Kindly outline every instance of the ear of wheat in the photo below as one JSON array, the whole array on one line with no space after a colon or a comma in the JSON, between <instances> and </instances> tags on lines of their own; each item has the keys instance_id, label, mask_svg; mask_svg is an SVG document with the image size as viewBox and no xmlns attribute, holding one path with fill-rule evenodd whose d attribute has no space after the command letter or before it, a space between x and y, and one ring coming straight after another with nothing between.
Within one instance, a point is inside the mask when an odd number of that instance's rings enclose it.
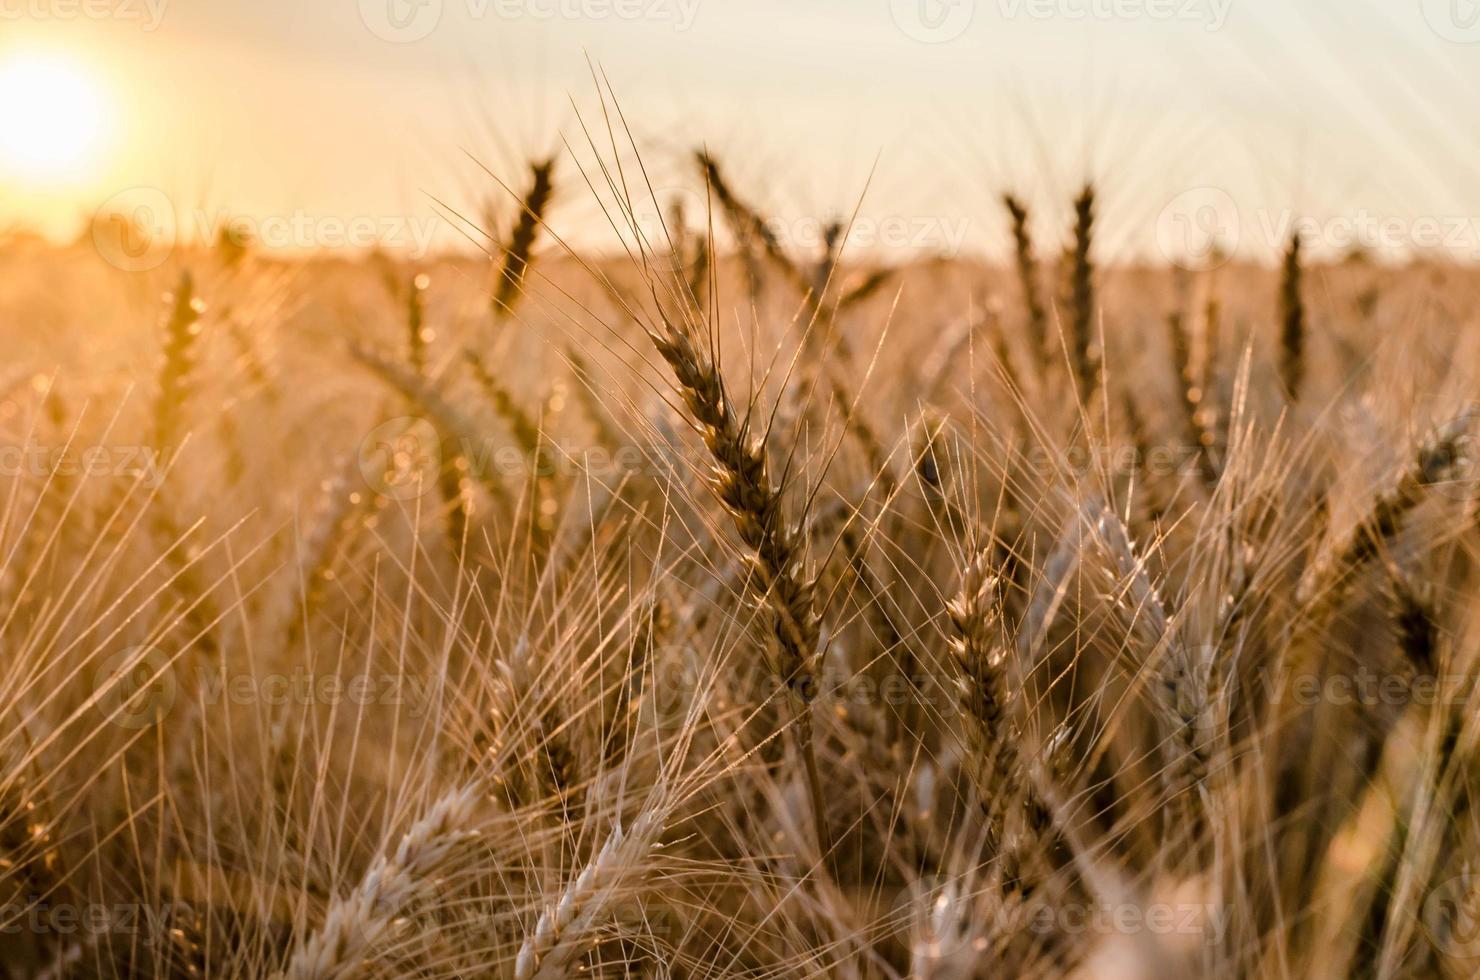
<instances>
[{"instance_id":1,"label":"ear of wheat","mask_svg":"<svg viewBox=\"0 0 1480 980\"><path fill-rule=\"evenodd\" d=\"M1335 607L1351 587L1351 577L1379 553L1400 530L1407 515L1422 502L1428 489L1451 479L1462 460L1475 418L1480 415L1480 406L1471 405L1457 416L1434 429L1422 442L1413 458L1400 472L1389 488L1377 494L1366 513L1346 540L1311 566L1302 580L1297 598L1308 607L1329 610Z\"/></svg>"},{"instance_id":2,"label":"ear of wheat","mask_svg":"<svg viewBox=\"0 0 1480 980\"><path fill-rule=\"evenodd\" d=\"M530 187L522 201L508 243L503 250L504 258L494 285L493 310L496 316L511 315L524 292L526 278L540 230L553 195L555 158L551 157L530 164Z\"/></svg>"},{"instance_id":3,"label":"ear of wheat","mask_svg":"<svg viewBox=\"0 0 1480 980\"><path fill-rule=\"evenodd\" d=\"M894 270L884 268L871 271L851 285L839 298L837 304L837 312L842 313L864 303L886 285L894 274Z\"/></svg>"},{"instance_id":4,"label":"ear of wheat","mask_svg":"<svg viewBox=\"0 0 1480 980\"><path fill-rule=\"evenodd\" d=\"M350 980L368 974L374 950L390 935L393 922L420 900L435 894L440 885L437 876L448 869L460 846L476 833L478 810L482 797L476 786L470 785L444 794L412 825L393 852L377 856L357 886L348 894L332 902L321 927L300 944L283 975L286 980Z\"/></svg>"},{"instance_id":5,"label":"ear of wheat","mask_svg":"<svg viewBox=\"0 0 1480 980\"><path fill-rule=\"evenodd\" d=\"M1005 862L1005 877L1026 892L1043 885L1052 871L1050 853L1062 847L1051 806L1041 795L1037 781L1042 767L1021 755L1022 735L1012 711L1005 658L1009 648L1002 635L997 576L990 571L990 550L977 551L962 570L960 589L946 607L954 632L950 641L959 713L964 729L965 762L987 816L991 842Z\"/></svg>"},{"instance_id":6,"label":"ear of wheat","mask_svg":"<svg viewBox=\"0 0 1480 980\"><path fill-rule=\"evenodd\" d=\"M1145 557L1137 553L1121 520L1104 505L1094 501L1083 508L1083 517L1115 570L1114 590L1144 641L1143 651L1152 675L1152 696L1166 734L1161 741L1165 761L1159 774L1169 799L1180 802L1187 792L1205 797L1213 737L1222 729L1216 712L1214 647L1190 648L1149 573ZM1181 801L1167 816L1173 822L1186 813Z\"/></svg>"},{"instance_id":7,"label":"ear of wheat","mask_svg":"<svg viewBox=\"0 0 1480 980\"><path fill-rule=\"evenodd\" d=\"M493 374L481 357L471 351L465 351L465 360L478 383L498 414L508 425L520 449L530 461L535 459L540 449L542 437L539 425L516 401L513 395Z\"/></svg>"},{"instance_id":8,"label":"ear of wheat","mask_svg":"<svg viewBox=\"0 0 1480 980\"><path fill-rule=\"evenodd\" d=\"M802 290L807 290L810 286L805 276L783 249L780 242L760 214L740 198L723 175L716 160L706 150L698 150L694 156L708 187L720 204L742 249L750 250L756 247L780 269L790 282Z\"/></svg>"},{"instance_id":9,"label":"ear of wheat","mask_svg":"<svg viewBox=\"0 0 1480 980\"><path fill-rule=\"evenodd\" d=\"M1431 591L1413 583L1399 570L1393 569L1390 576L1390 615L1396 639L1404 657L1419 677L1431 677L1439 667L1438 656L1440 629Z\"/></svg>"},{"instance_id":10,"label":"ear of wheat","mask_svg":"<svg viewBox=\"0 0 1480 980\"><path fill-rule=\"evenodd\" d=\"M1070 267L1069 337L1071 342L1070 361L1079 389L1080 398L1089 403L1096 387L1097 366L1092 355L1095 338L1095 272L1093 252L1096 195L1092 184L1087 183L1073 202L1075 218Z\"/></svg>"},{"instance_id":11,"label":"ear of wheat","mask_svg":"<svg viewBox=\"0 0 1480 980\"><path fill-rule=\"evenodd\" d=\"M795 732L810 787L817 840L824 853L831 850L813 741L810 705L818 692L821 653L819 619L814 600L814 582L805 569L801 538L788 522L780 492L771 480L764 442L749 431L748 423L736 411L716 364L685 330L664 319L661 332L649 332L651 340L676 377L682 399L715 462L712 483L719 500L729 512L746 550L750 587L758 603L772 612L776 659L771 665L793 698Z\"/></svg>"},{"instance_id":12,"label":"ear of wheat","mask_svg":"<svg viewBox=\"0 0 1480 980\"><path fill-rule=\"evenodd\" d=\"M1297 232L1291 238L1284 253L1280 291L1280 330L1279 375L1287 396L1293 400L1299 397L1305 374L1306 316L1302 290L1302 238Z\"/></svg>"},{"instance_id":13,"label":"ear of wheat","mask_svg":"<svg viewBox=\"0 0 1480 980\"><path fill-rule=\"evenodd\" d=\"M533 930L523 941L514 962L514 980L557 980L570 975L570 962L582 950L588 948L592 937L613 903L621 898L623 885L641 874L643 860L662 829L662 810L649 806L626 828L616 826L592 859L559 894L554 903L541 914Z\"/></svg>"},{"instance_id":14,"label":"ear of wheat","mask_svg":"<svg viewBox=\"0 0 1480 980\"><path fill-rule=\"evenodd\" d=\"M1031 345L1038 357L1046 356L1050 349L1047 334L1047 317L1040 289L1038 268L1033 249L1030 226L1030 214L1025 204L1014 195L1008 194L1002 199L1011 219L1015 267L1027 317Z\"/></svg>"},{"instance_id":15,"label":"ear of wheat","mask_svg":"<svg viewBox=\"0 0 1480 980\"><path fill-rule=\"evenodd\" d=\"M1191 446L1195 447L1199 469L1204 482L1210 487L1217 485L1219 474L1213 455L1215 436L1207 426L1207 417L1202 405L1205 394L1203 385L1193 364L1191 346L1182 317L1174 314L1166 319L1175 369L1183 402L1185 432Z\"/></svg>"},{"instance_id":16,"label":"ear of wheat","mask_svg":"<svg viewBox=\"0 0 1480 980\"><path fill-rule=\"evenodd\" d=\"M174 448L183 432L194 367L197 355L197 341L200 331L200 321L204 306L195 296L193 277L184 270L170 299L170 306L163 325L163 346L159 376L159 387L155 408L155 445L166 450Z\"/></svg>"}]
</instances>

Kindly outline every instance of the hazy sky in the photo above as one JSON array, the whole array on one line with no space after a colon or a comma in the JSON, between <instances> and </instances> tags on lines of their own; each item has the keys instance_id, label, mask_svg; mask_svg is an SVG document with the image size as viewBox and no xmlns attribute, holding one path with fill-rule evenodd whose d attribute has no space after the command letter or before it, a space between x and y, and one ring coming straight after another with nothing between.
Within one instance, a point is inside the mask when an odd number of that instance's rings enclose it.
<instances>
[{"instance_id":1,"label":"hazy sky","mask_svg":"<svg viewBox=\"0 0 1480 980\"><path fill-rule=\"evenodd\" d=\"M1480 5L1473 0L248 0L0 0L0 123L33 105L12 133L40 124L68 134L67 113L99 113L80 158L44 174L0 133L0 227L22 224L65 232L101 200L156 188L186 227L208 226L230 211L260 221L261 237L286 245L327 248L370 230L401 247L459 238L433 198L473 215L495 187L473 160L519 185L523 158L582 137L577 115L596 130L602 119L587 59L607 75L663 192L692 182L683 154L704 141L728 164L735 180L803 244L820 217L851 212L866 188L854 245L946 251L999 248L1005 236L996 197L1010 187L1037 201L1045 228L1058 228L1066 199L1087 175L1101 183L1106 247L1151 256L1204 247L1210 234L1251 253L1266 252L1303 215L1319 245L1355 241L1424 246L1436 237L1468 255L1480 241ZM575 168L568 167L554 225L600 239L599 212ZM92 93L62 99L28 90L36 71L6 71L6 65L41 59Z\"/></svg>"}]
</instances>

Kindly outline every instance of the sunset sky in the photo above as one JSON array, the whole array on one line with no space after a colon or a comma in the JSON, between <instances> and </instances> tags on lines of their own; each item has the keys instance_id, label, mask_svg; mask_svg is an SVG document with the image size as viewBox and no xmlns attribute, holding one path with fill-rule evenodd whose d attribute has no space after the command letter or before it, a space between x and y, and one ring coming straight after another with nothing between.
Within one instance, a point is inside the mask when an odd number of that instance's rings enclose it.
<instances>
[{"instance_id":1,"label":"sunset sky","mask_svg":"<svg viewBox=\"0 0 1480 980\"><path fill-rule=\"evenodd\" d=\"M272 0L237 5L191 0L0 0L0 225L70 235L100 202L146 188L167 197L185 227L206 228L226 214L249 215L277 245L313 249L345 244L367 229L405 248L461 241L433 198L473 215L494 187L473 160L519 185L523 158L581 138L577 112L592 126L601 120L587 59L607 75L662 187L687 182L683 155L698 132L767 211L786 221L851 212L865 190L859 248L995 249L1004 241L996 196L1009 187L1056 207L1086 175L1103 185L1106 248L1155 258L1217 228L1250 254L1267 255L1296 215L1318 222L1316 238L1339 250L1343 230L1403 247L1434 235L1470 254L1480 207L1480 7L1470 0L765 0ZM572 167L552 223L583 240L601 241L600 215Z\"/></svg>"}]
</instances>

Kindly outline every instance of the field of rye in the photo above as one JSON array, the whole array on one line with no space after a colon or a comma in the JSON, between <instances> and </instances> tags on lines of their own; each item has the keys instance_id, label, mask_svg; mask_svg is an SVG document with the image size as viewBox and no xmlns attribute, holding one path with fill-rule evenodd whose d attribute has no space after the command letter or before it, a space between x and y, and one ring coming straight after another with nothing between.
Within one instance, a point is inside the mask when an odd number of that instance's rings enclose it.
<instances>
[{"instance_id":1,"label":"field of rye","mask_svg":"<svg viewBox=\"0 0 1480 980\"><path fill-rule=\"evenodd\" d=\"M517 173L472 252L413 262L390 253L286 258L238 240L182 244L157 269L126 273L102 260L95 229L70 249L13 237L0 245L0 789L0 977L839 977L1472 977L1480 966L1480 807L1472 689L1480 658L1480 484L1471 453L1480 365L1476 272L1444 262L1329 261L1288 244L1283 265L1211 261L1193 270L1122 263L1103 253L1096 187L1065 187L1058 209L1005 196L996 215L1009 262L927 257L884 267L847 254L841 225L812 250L779 240L756 203L766 195L702 152L683 160L692 193L655 228L633 209L644 172L588 146ZM628 249L595 256L564 246L561 208L596 198Z\"/></svg>"}]
</instances>

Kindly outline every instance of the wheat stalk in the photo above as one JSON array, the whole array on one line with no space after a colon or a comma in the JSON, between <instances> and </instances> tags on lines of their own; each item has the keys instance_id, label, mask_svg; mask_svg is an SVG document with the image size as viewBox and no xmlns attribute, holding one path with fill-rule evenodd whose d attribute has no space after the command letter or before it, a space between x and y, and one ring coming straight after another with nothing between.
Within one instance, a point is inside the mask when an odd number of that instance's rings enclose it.
<instances>
[{"instance_id":1,"label":"wheat stalk","mask_svg":"<svg viewBox=\"0 0 1480 980\"><path fill-rule=\"evenodd\" d=\"M605 403L597 396L594 376L591 367L584 357L574 348L567 348L566 355L575 382L573 388L594 428L600 444L608 449L621 446L626 438L622 428Z\"/></svg>"},{"instance_id":2,"label":"wheat stalk","mask_svg":"<svg viewBox=\"0 0 1480 980\"><path fill-rule=\"evenodd\" d=\"M1079 388L1079 396L1087 405L1095 389L1096 367L1092 359L1092 345L1094 341L1094 279L1095 271L1092 255L1096 198L1093 184L1086 183L1074 202L1075 218L1070 273L1070 360Z\"/></svg>"},{"instance_id":3,"label":"wheat stalk","mask_svg":"<svg viewBox=\"0 0 1480 980\"><path fill-rule=\"evenodd\" d=\"M1289 398L1293 401L1299 397L1305 372L1305 350L1306 316L1302 293L1302 269L1301 262L1302 240L1298 232L1292 235L1284 254L1280 292L1281 327L1280 338L1280 379Z\"/></svg>"},{"instance_id":4,"label":"wheat stalk","mask_svg":"<svg viewBox=\"0 0 1480 980\"><path fill-rule=\"evenodd\" d=\"M991 571L989 549L981 549L964 565L959 592L947 603L946 611L954 629L949 642L956 683L958 713L963 722L966 764L987 817L992 843L1009 863L1008 871L1026 890L1042 883L1049 871L1041 858L1058 845L1052 808L1039 793L1032 761L1022 756L1022 734L1009 706L1011 698L1005 658L1008 649L1001 634L1001 615L998 595L999 577ZM1021 821L1032 841L1015 840L1014 826Z\"/></svg>"},{"instance_id":5,"label":"wheat stalk","mask_svg":"<svg viewBox=\"0 0 1480 980\"><path fill-rule=\"evenodd\" d=\"M649 806L640 813L628 829L617 824L595 855L566 886L554 903L541 914L533 931L525 937L515 959L513 973L515 980L555 980L569 976L571 960L589 945L590 939L601 925L613 902L620 898L623 888L632 878L641 876L643 859L652 848L663 828L664 812L656 806Z\"/></svg>"},{"instance_id":6,"label":"wheat stalk","mask_svg":"<svg viewBox=\"0 0 1480 980\"><path fill-rule=\"evenodd\" d=\"M427 346L433 335L431 329L425 325L425 294L429 285L429 279L424 273L412 276L406 290L407 359L413 370L418 374L426 374Z\"/></svg>"},{"instance_id":7,"label":"wheat stalk","mask_svg":"<svg viewBox=\"0 0 1480 980\"><path fill-rule=\"evenodd\" d=\"M1165 762L1160 774L1166 791L1175 799L1190 790L1204 797L1214 737L1219 730L1212 647L1193 650L1186 645L1147 570L1145 558L1138 555L1121 520L1103 504L1087 504L1081 513L1114 567L1117 580L1116 596L1145 635L1149 651L1147 659L1157 673L1152 692L1168 735L1162 742Z\"/></svg>"},{"instance_id":8,"label":"wheat stalk","mask_svg":"<svg viewBox=\"0 0 1480 980\"><path fill-rule=\"evenodd\" d=\"M984 805L992 809L994 794L1010 792L1017 778L1010 752L1016 733L1008 714L1008 695L1004 659L1005 648L1000 637L1001 620L996 595L999 579L989 571L990 551L981 550L964 566L959 591L947 604L947 613L956 632L949 641L956 677L958 707L966 726L967 756ZM1000 843L1000 826L995 834Z\"/></svg>"},{"instance_id":9,"label":"wheat stalk","mask_svg":"<svg viewBox=\"0 0 1480 980\"><path fill-rule=\"evenodd\" d=\"M763 253L781 269L789 281L804 291L810 288L807 278L786 253L766 222L753 207L742 201L724 177L715 159L704 149L695 152L695 159L709 189L718 200L742 249L750 250L758 243Z\"/></svg>"},{"instance_id":10,"label":"wheat stalk","mask_svg":"<svg viewBox=\"0 0 1480 980\"><path fill-rule=\"evenodd\" d=\"M287 980L350 980L368 974L374 949L391 934L394 922L420 901L434 896L441 885L440 877L465 842L476 835L477 807L482 795L477 786L471 785L445 793L411 826L393 853L377 855L355 890L331 903L320 928L300 943L283 976Z\"/></svg>"},{"instance_id":11,"label":"wheat stalk","mask_svg":"<svg viewBox=\"0 0 1480 980\"><path fill-rule=\"evenodd\" d=\"M714 360L683 330L664 318L662 332L649 330L649 337L674 374L685 405L716 465L710 477L715 493L730 514L746 550L747 582L758 603L772 610L776 658L772 666L793 697L796 739L806 768L819 846L826 855L830 846L813 741L810 705L817 695L820 660L820 625L814 597L815 581L806 573L800 535L788 522L780 492L771 481L764 440L754 436L735 409Z\"/></svg>"},{"instance_id":12,"label":"wheat stalk","mask_svg":"<svg viewBox=\"0 0 1480 980\"><path fill-rule=\"evenodd\" d=\"M185 414L190 394L191 376L196 362L196 342L201 330L200 319L205 307L195 296L193 279L188 270L182 272L170 300L170 305L163 324L163 343L158 391L154 414L156 446L167 451L175 446L185 423Z\"/></svg>"},{"instance_id":13,"label":"wheat stalk","mask_svg":"<svg viewBox=\"0 0 1480 980\"><path fill-rule=\"evenodd\" d=\"M481 357L469 350L464 352L464 358L475 378L497 413L508 425L519 448L526 458L536 463L543 439L539 424L519 405L512 394L490 371Z\"/></svg>"},{"instance_id":14,"label":"wheat stalk","mask_svg":"<svg viewBox=\"0 0 1480 980\"><path fill-rule=\"evenodd\" d=\"M1048 352L1047 317L1039 284L1039 276L1031 238L1030 215L1026 205L1013 194L1005 194L1002 200L1011 217L1015 265L1024 306L1027 313L1030 340L1032 348L1038 357L1042 357Z\"/></svg>"},{"instance_id":15,"label":"wheat stalk","mask_svg":"<svg viewBox=\"0 0 1480 980\"><path fill-rule=\"evenodd\" d=\"M841 313L861 304L872 296L887 283L894 274L894 270L887 268L871 271L851 286L840 296L836 305L837 312Z\"/></svg>"},{"instance_id":16,"label":"wheat stalk","mask_svg":"<svg viewBox=\"0 0 1480 980\"><path fill-rule=\"evenodd\" d=\"M1179 380L1179 390L1182 396L1183 411L1186 436L1191 444L1197 448L1196 456L1203 482L1212 488L1219 481L1219 472L1213 457L1216 435L1206 426L1207 416L1202 407L1205 390L1193 363L1190 343L1182 317L1175 314L1166 318L1175 372Z\"/></svg>"},{"instance_id":17,"label":"wheat stalk","mask_svg":"<svg viewBox=\"0 0 1480 980\"><path fill-rule=\"evenodd\" d=\"M359 472L359 459L347 457L330 477L322 482L319 502L312 521L297 548L297 575L290 579L288 591L291 600L287 611L288 621L283 631L286 647L293 648L307 623L311 623L326 599L326 584L333 580L336 543L352 522L352 517L360 502L359 493L351 489ZM302 607L297 603L302 589Z\"/></svg>"},{"instance_id":18,"label":"wheat stalk","mask_svg":"<svg viewBox=\"0 0 1480 980\"><path fill-rule=\"evenodd\" d=\"M1385 545L1398 534L1407 515L1422 502L1428 489L1451 478L1463 459L1464 448L1480 406L1471 405L1454 418L1432 430L1419 447L1414 457L1400 472L1390 488L1377 494L1366 514L1346 541L1309 568L1301 582L1297 597L1304 606L1328 610L1340 602L1351 585L1351 577L1377 555Z\"/></svg>"},{"instance_id":19,"label":"wheat stalk","mask_svg":"<svg viewBox=\"0 0 1480 980\"><path fill-rule=\"evenodd\" d=\"M530 164L530 186L520 205L520 211L511 232L508 244L503 250L504 260L496 278L492 305L495 315L511 315L524 292L524 285L535 245L553 194L553 174L556 161L553 156Z\"/></svg>"}]
</instances>

